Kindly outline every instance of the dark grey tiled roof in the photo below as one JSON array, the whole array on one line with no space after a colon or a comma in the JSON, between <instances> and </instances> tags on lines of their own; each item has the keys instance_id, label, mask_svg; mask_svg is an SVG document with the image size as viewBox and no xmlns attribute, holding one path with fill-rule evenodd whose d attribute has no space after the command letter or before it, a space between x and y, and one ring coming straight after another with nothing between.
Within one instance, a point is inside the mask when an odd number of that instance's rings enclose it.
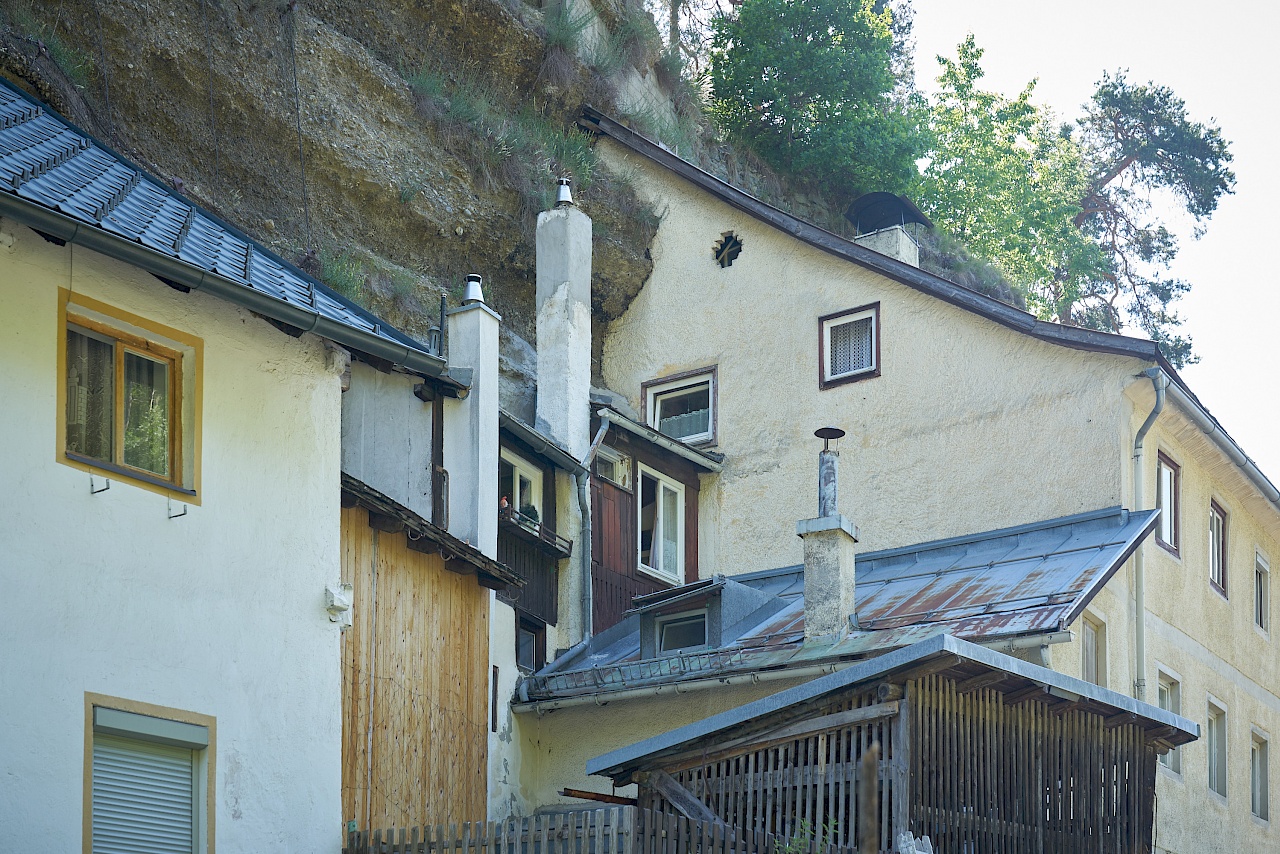
<instances>
[{"instance_id":1,"label":"dark grey tiled roof","mask_svg":"<svg viewBox=\"0 0 1280 854\"><path fill-rule=\"evenodd\" d=\"M41 105L0 80L0 191L145 247L199 271L220 277L242 288L246 295L266 296L295 310L280 320L306 315L325 319L358 334L343 343L364 351L379 338L412 359L415 354L434 359L427 347L395 329L165 187ZM222 289L222 295L235 299L235 289ZM261 309L265 302L255 298L252 307Z\"/></svg>"}]
</instances>

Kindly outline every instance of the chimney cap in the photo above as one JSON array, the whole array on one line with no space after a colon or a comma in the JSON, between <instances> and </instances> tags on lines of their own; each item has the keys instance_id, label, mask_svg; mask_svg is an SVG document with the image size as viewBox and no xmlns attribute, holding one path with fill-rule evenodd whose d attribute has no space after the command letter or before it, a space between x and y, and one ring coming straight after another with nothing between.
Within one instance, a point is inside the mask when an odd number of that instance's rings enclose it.
<instances>
[{"instance_id":1,"label":"chimney cap","mask_svg":"<svg viewBox=\"0 0 1280 854\"><path fill-rule=\"evenodd\" d=\"M482 277L478 274L470 274L466 276L466 282L463 300L462 301L464 305L476 303L484 303L484 298L482 288Z\"/></svg>"},{"instance_id":2,"label":"chimney cap","mask_svg":"<svg viewBox=\"0 0 1280 854\"><path fill-rule=\"evenodd\" d=\"M826 440L843 438L846 434L845 431L839 428L833 427L822 427L815 431L815 437Z\"/></svg>"},{"instance_id":3,"label":"chimney cap","mask_svg":"<svg viewBox=\"0 0 1280 854\"><path fill-rule=\"evenodd\" d=\"M571 194L571 177L565 176L557 179L557 195L555 205L557 208L571 206L575 204Z\"/></svg>"}]
</instances>

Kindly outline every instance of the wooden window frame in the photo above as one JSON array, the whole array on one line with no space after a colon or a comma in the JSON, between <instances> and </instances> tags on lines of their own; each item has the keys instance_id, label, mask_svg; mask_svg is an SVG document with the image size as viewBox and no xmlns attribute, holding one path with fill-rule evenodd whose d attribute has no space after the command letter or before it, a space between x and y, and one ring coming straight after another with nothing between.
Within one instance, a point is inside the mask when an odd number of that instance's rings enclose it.
<instances>
[{"instance_id":1,"label":"wooden window frame","mask_svg":"<svg viewBox=\"0 0 1280 854\"><path fill-rule=\"evenodd\" d=\"M849 383L882 376L881 347L881 320L880 301L821 316L818 320L818 368L819 388L824 390ZM857 320L854 315L867 314L873 318L872 329L872 340L873 366L869 369L832 378L828 377L827 363L828 359L828 329L843 319Z\"/></svg>"},{"instance_id":2,"label":"wooden window frame","mask_svg":"<svg viewBox=\"0 0 1280 854\"><path fill-rule=\"evenodd\" d=\"M546 664L546 624L542 621L516 610L515 656L518 670L522 673L535 673L543 668ZM529 670L520 663L519 657L520 635L522 631L533 634L535 643L535 665L533 670Z\"/></svg>"},{"instance_id":3,"label":"wooden window frame","mask_svg":"<svg viewBox=\"0 0 1280 854\"><path fill-rule=\"evenodd\" d=\"M639 573L665 583L677 585L684 583L687 545L685 541L687 525L686 516L686 491L683 483L637 460L634 478L635 488L636 522L636 569ZM673 489L679 495L679 505L677 515L679 530L676 540L679 546L677 553L679 565L674 573L668 575L664 571L645 565L641 559L643 523L642 519L643 505L643 495L642 480L647 473L658 481L658 490L656 514L661 507L661 489L664 485ZM651 553L655 545L651 543Z\"/></svg>"},{"instance_id":4,"label":"wooden window frame","mask_svg":"<svg viewBox=\"0 0 1280 854\"><path fill-rule=\"evenodd\" d=\"M201 448L203 340L66 289L59 289L59 315L57 327L57 429L55 455L56 462L111 480L117 480L197 506L200 502L200 464ZM132 352L143 357L168 363L169 407L170 479L124 463L121 459L103 460L67 449L67 399L68 331L76 326L112 341L115 352L113 402L113 456L118 456L124 440L123 427L124 407L119 403L124 392L122 372L125 353Z\"/></svg>"},{"instance_id":5,"label":"wooden window frame","mask_svg":"<svg viewBox=\"0 0 1280 854\"><path fill-rule=\"evenodd\" d=\"M1175 556L1180 556L1180 509L1181 467L1162 451L1157 453L1156 482L1156 505L1162 512L1163 517L1167 512L1171 521L1172 542L1165 541L1162 536L1161 525L1157 524L1156 543ZM1171 492L1173 506L1171 510L1162 506L1161 468L1167 468L1171 473L1173 483Z\"/></svg>"},{"instance_id":6,"label":"wooden window frame","mask_svg":"<svg viewBox=\"0 0 1280 854\"><path fill-rule=\"evenodd\" d=\"M1211 499L1210 505L1209 548L1210 555L1209 578L1211 587L1225 598L1229 598L1228 594L1229 582L1228 564L1229 546L1229 516L1226 510L1215 500ZM1212 534L1212 518L1216 515L1221 519L1221 532L1220 539L1216 547L1217 556L1219 561L1221 580L1214 579L1213 563L1215 547Z\"/></svg>"},{"instance_id":7,"label":"wooden window frame","mask_svg":"<svg viewBox=\"0 0 1280 854\"><path fill-rule=\"evenodd\" d=\"M539 524L546 522L546 516L544 512L545 499L544 484L545 473L542 468L518 453L503 445L500 448L500 461L504 461L513 467L515 484L518 488L518 479L522 473L528 477L536 503L532 504L538 516L536 520ZM518 504L518 497L512 496L512 507L523 517L523 510Z\"/></svg>"},{"instance_id":8,"label":"wooden window frame","mask_svg":"<svg viewBox=\"0 0 1280 854\"><path fill-rule=\"evenodd\" d=\"M86 692L84 696L85 723L84 734L84 768L82 822L82 849L85 854L92 854L93 814L93 761L95 726L94 708L109 709L202 727L206 730L208 743L201 751L200 764L203 811L198 836L200 854L215 854L217 723L214 716L94 693Z\"/></svg>"},{"instance_id":9,"label":"wooden window frame","mask_svg":"<svg viewBox=\"0 0 1280 854\"><path fill-rule=\"evenodd\" d=\"M660 433L657 409L658 398L664 395L692 388L706 382L708 386L709 429L706 433L684 438L668 437L680 442L697 446L714 446L718 441L718 365L711 365L643 382L641 388L645 409L647 425Z\"/></svg>"}]
</instances>

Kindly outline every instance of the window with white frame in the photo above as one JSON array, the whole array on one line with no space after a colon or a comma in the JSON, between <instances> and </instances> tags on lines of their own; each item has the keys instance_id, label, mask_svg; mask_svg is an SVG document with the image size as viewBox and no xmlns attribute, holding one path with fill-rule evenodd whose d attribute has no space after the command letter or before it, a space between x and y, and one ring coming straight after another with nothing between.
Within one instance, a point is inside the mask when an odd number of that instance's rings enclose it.
<instances>
[{"instance_id":1,"label":"window with white frame","mask_svg":"<svg viewBox=\"0 0 1280 854\"><path fill-rule=\"evenodd\" d=\"M1082 679L1105 688L1107 671L1106 635L1105 624L1101 621L1086 615L1081 623L1082 657Z\"/></svg>"},{"instance_id":2,"label":"window with white frame","mask_svg":"<svg viewBox=\"0 0 1280 854\"><path fill-rule=\"evenodd\" d=\"M707 610L698 610L660 617L655 620L655 630L658 653L666 653L706 646L707 642Z\"/></svg>"},{"instance_id":3,"label":"window with white frame","mask_svg":"<svg viewBox=\"0 0 1280 854\"><path fill-rule=\"evenodd\" d=\"M674 584L681 583L683 579L684 549L684 485L640 463L638 477L638 566L640 570Z\"/></svg>"},{"instance_id":4,"label":"window with white frame","mask_svg":"<svg viewBox=\"0 0 1280 854\"><path fill-rule=\"evenodd\" d=\"M201 852L208 851L208 806L210 727L112 708L94 706L92 710L92 760L90 794L91 848L95 854L131 854L138 851Z\"/></svg>"},{"instance_id":5,"label":"window with white frame","mask_svg":"<svg viewBox=\"0 0 1280 854\"><path fill-rule=\"evenodd\" d=\"M715 408L716 388L714 368L644 385L649 425L665 435L689 443L705 443L715 439Z\"/></svg>"},{"instance_id":6,"label":"window with white frame","mask_svg":"<svg viewBox=\"0 0 1280 854\"><path fill-rule=\"evenodd\" d=\"M1157 699L1159 708L1172 713L1181 715L1181 691L1180 682L1172 676L1164 672L1160 672L1158 678ZM1181 753L1178 747L1174 747L1159 756L1159 762L1174 773L1181 773Z\"/></svg>"},{"instance_id":7,"label":"window with white frame","mask_svg":"<svg viewBox=\"0 0 1280 854\"><path fill-rule=\"evenodd\" d=\"M1156 507L1162 511L1156 534L1158 543L1176 554L1179 549L1179 508L1180 468L1167 456L1160 452L1157 461Z\"/></svg>"},{"instance_id":8,"label":"window with white frame","mask_svg":"<svg viewBox=\"0 0 1280 854\"><path fill-rule=\"evenodd\" d=\"M1211 699L1207 705L1207 717L1205 735L1207 754L1208 786L1210 790L1225 798L1227 794L1227 715L1226 710Z\"/></svg>"},{"instance_id":9,"label":"window with white frame","mask_svg":"<svg viewBox=\"0 0 1280 854\"><path fill-rule=\"evenodd\" d=\"M596 475L624 489L630 489L632 478L632 461L630 457L606 445L600 445L597 450L594 467Z\"/></svg>"},{"instance_id":10,"label":"window with white frame","mask_svg":"<svg viewBox=\"0 0 1280 854\"><path fill-rule=\"evenodd\" d=\"M1227 566L1228 544L1227 512L1215 501L1211 501L1209 517L1209 571L1211 584L1225 596L1227 592Z\"/></svg>"},{"instance_id":11,"label":"window with white frame","mask_svg":"<svg viewBox=\"0 0 1280 854\"><path fill-rule=\"evenodd\" d=\"M1270 621L1269 617L1270 605L1269 578L1269 561L1259 550L1255 555L1254 615L1255 625L1263 631L1269 631Z\"/></svg>"},{"instance_id":12,"label":"window with white frame","mask_svg":"<svg viewBox=\"0 0 1280 854\"><path fill-rule=\"evenodd\" d=\"M526 519L533 522L540 522L542 518L543 473L540 468L506 448L502 448L500 452L499 469L499 485L500 507L505 500L505 506L513 509Z\"/></svg>"},{"instance_id":13,"label":"window with white frame","mask_svg":"<svg viewBox=\"0 0 1280 854\"><path fill-rule=\"evenodd\" d=\"M1252 734L1251 745L1251 806L1252 814L1261 820L1269 820L1269 771L1268 738L1255 729Z\"/></svg>"},{"instance_id":14,"label":"window with white frame","mask_svg":"<svg viewBox=\"0 0 1280 854\"><path fill-rule=\"evenodd\" d=\"M820 386L824 388L843 383L880 375L879 344L879 303L825 316L819 319L820 335L819 346L821 363Z\"/></svg>"}]
</instances>

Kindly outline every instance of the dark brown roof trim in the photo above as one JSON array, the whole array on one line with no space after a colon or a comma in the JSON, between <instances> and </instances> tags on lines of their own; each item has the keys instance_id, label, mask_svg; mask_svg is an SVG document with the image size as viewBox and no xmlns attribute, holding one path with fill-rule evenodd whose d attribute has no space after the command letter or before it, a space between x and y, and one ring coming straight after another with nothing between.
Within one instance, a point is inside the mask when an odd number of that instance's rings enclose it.
<instances>
[{"instance_id":1,"label":"dark brown roof trim","mask_svg":"<svg viewBox=\"0 0 1280 854\"><path fill-rule=\"evenodd\" d=\"M1172 373L1154 341L1041 321L1035 316L910 265L873 251L782 211L734 187L591 107L584 106L579 125L590 132L603 135L666 168L723 202L801 241L836 257L875 271L897 282L1030 336L1069 348L1134 357L1160 364Z\"/></svg>"},{"instance_id":2,"label":"dark brown roof trim","mask_svg":"<svg viewBox=\"0 0 1280 854\"><path fill-rule=\"evenodd\" d=\"M480 585L492 589L504 589L509 586L524 587L525 579L510 568L490 558L471 545L460 540L392 499L343 471L341 475L341 485L344 506L360 506L374 514L393 520L402 525L411 548L420 551L438 551L446 561L460 561L468 565L476 574ZM434 546L427 550L418 546L424 539Z\"/></svg>"}]
</instances>

